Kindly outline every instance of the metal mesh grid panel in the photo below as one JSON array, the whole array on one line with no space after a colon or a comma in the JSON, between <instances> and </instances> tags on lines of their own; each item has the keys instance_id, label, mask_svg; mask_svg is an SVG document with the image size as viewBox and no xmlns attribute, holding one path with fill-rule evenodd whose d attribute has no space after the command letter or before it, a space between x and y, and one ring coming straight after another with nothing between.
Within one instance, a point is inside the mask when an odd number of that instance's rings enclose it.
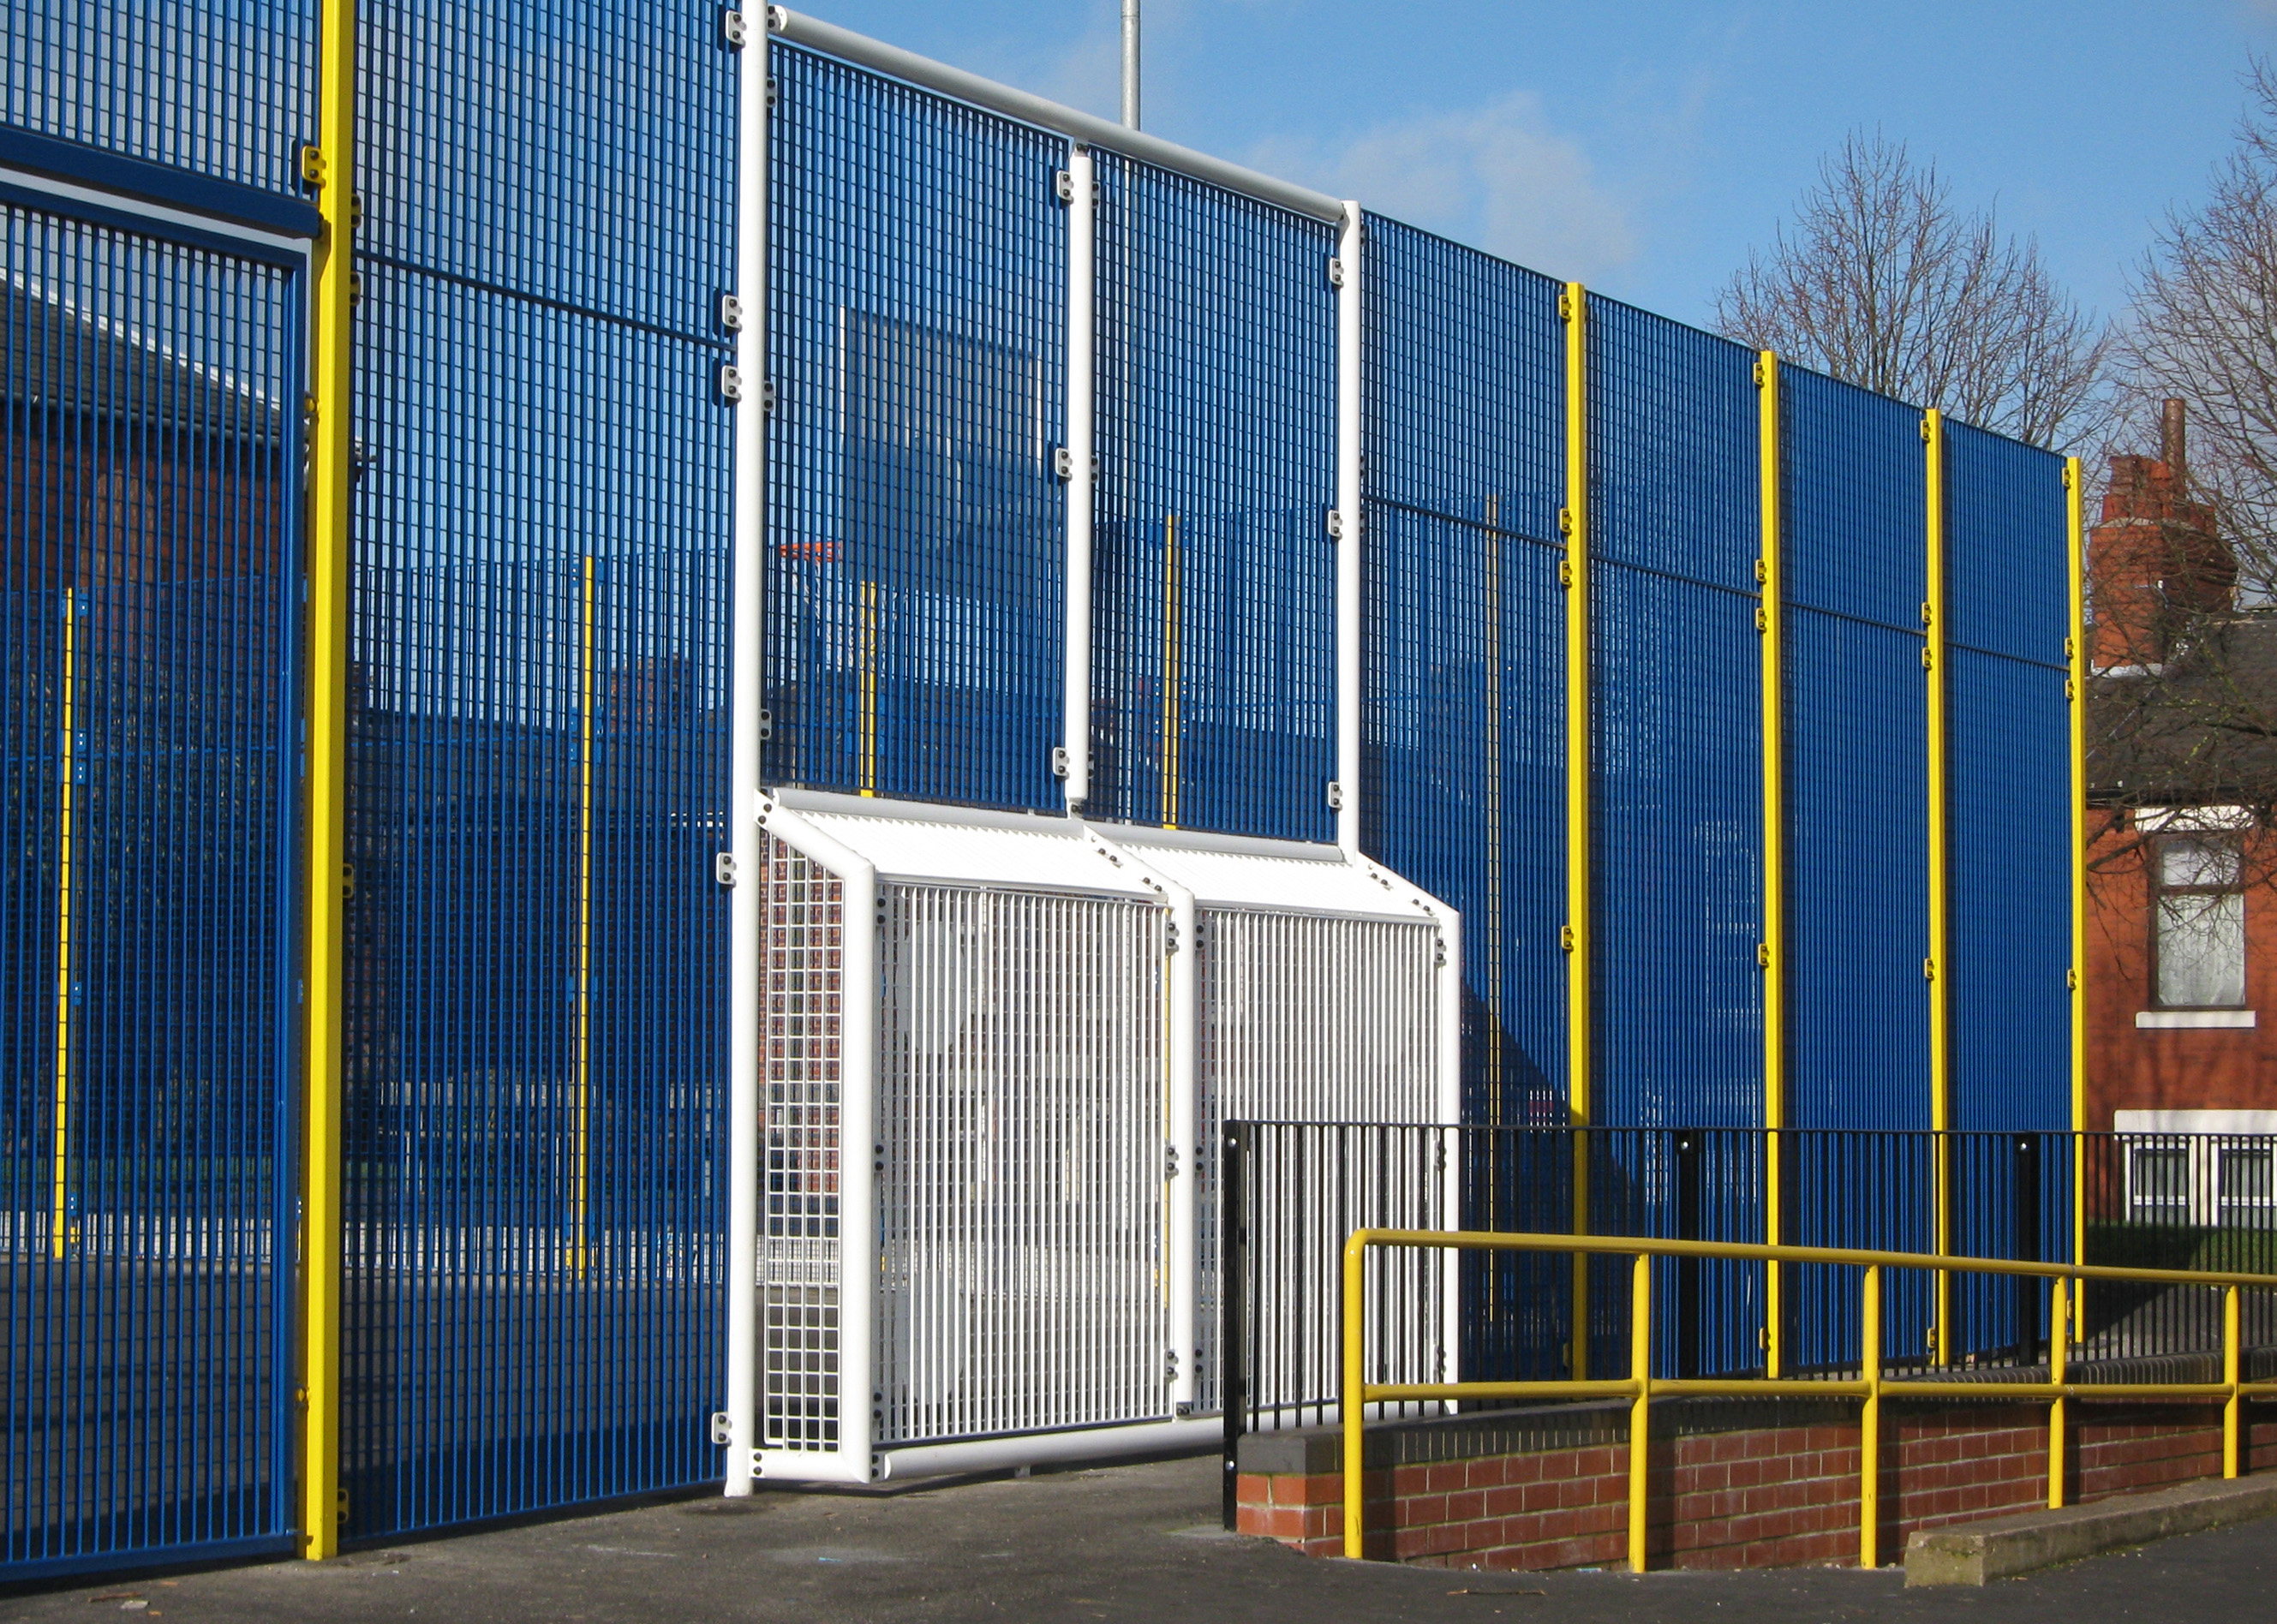
<instances>
[{"instance_id":1,"label":"metal mesh grid panel","mask_svg":"<svg viewBox=\"0 0 2277 1624\"><path fill-rule=\"evenodd\" d=\"M1762 830L1761 657L1754 564L1760 548L1754 354L1726 342L1611 301L1595 300L1588 321L1591 476L1593 971L1595 1012L1594 1109L1597 1120L1637 1126L1737 1127L1762 1121Z\"/></svg>"},{"instance_id":2,"label":"metal mesh grid panel","mask_svg":"<svg viewBox=\"0 0 2277 1624\"><path fill-rule=\"evenodd\" d=\"M718 293L733 286L736 53L724 46L719 7L706 0L656 0L636 6L597 0L463 0L447 7L402 0L367 0L361 5L358 259L368 264L413 266L489 289L541 298L693 338L716 334Z\"/></svg>"},{"instance_id":3,"label":"metal mesh grid panel","mask_svg":"<svg viewBox=\"0 0 2277 1624\"><path fill-rule=\"evenodd\" d=\"M1439 1117L1438 939L1435 925L1206 908L1199 918L1198 1106L1200 1132L1194 1166L1199 1179L1197 1402L1205 1412L1219 1408L1222 1128L1228 1119L1342 1122L1425 1123ZM1336 1258L1316 1256L1315 1300L1334 1300ZM1309 1205L1318 1191L1293 1187L1262 1195Z\"/></svg>"},{"instance_id":4,"label":"metal mesh grid panel","mask_svg":"<svg viewBox=\"0 0 2277 1624\"><path fill-rule=\"evenodd\" d=\"M296 877L301 285L297 273L30 209L0 207L0 376L8 408L0 480L0 1308L8 1446L0 1471L0 1575L18 1578L118 1564L281 1549L292 1523L293 1217L297 1206Z\"/></svg>"},{"instance_id":5,"label":"metal mesh grid panel","mask_svg":"<svg viewBox=\"0 0 2277 1624\"><path fill-rule=\"evenodd\" d=\"M764 901L760 998L763 1214L758 1241L760 1440L765 1448L833 1452L838 1447L840 1266L838 1233L840 1159L842 885L841 880L769 836L762 836Z\"/></svg>"},{"instance_id":6,"label":"metal mesh grid panel","mask_svg":"<svg viewBox=\"0 0 2277 1624\"><path fill-rule=\"evenodd\" d=\"M1093 810L1116 819L1288 839L1333 839L1326 791L1334 766L1334 549L1325 522L1335 498L1336 294L1327 277L1335 234L1328 226L1102 152L1098 158L1097 444L1100 464L1094 546Z\"/></svg>"},{"instance_id":7,"label":"metal mesh grid panel","mask_svg":"<svg viewBox=\"0 0 2277 1624\"><path fill-rule=\"evenodd\" d=\"M1928 1127L1928 954L1926 702L1921 606L1926 591L1923 456L1918 413L1810 373L1783 369L1783 567L1788 589L1784 705L1788 922L1789 1124L1800 1127Z\"/></svg>"},{"instance_id":8,"label":"metal mesh grid panel","mask_svg":"<svg viewBox=\"0 0 2277 1624\"><path fill-rule=\"evenodd\" d=\"M1370 854L1460 911L1464 927L1464 1112L1466 1120L1562 1120L1565 1068L1565 973L1557 935L1564 920L1564 598L1557 583L1557 514L1563 491L1563 343L1553 282L1390 221L1367 218L1364 277L1367 490L1364 552L1362 831Z\"/></svg>"},{"instance_id":9,"label":"metal mesh grid panel","mask_svg":"<svg viewBox=\"0 0 2277 1624\"><path fill-rule=\"evenodd\" d=\"M0 122L222 179L286 193L299 188L295 148L316 136L317 0L171 0L159 6L135 0L11 0L1 29Z\"/></svg>"},{"instance_id":10,"label":"metal mesh grid panel","mask_svg":"<svg viewBox=\"0 0 2277 1624\"><path fill-rule=\"evenodd\" d=\"M1954 1127L2024 1130L2069 1125L2068 930L2070 909L2067 675L2068 602L2064 556L2068 535L2061 462L2052 454L1963 425L1947 429L1947 604L1953 917L1952 926Z\"/></svg>"},{"instance_id":11,"label":"metal mesh grid panel","mask_svg":"<svg viewBox=\"0 0 2277 1624\"><path fill-rule=\"evenodd\" d=\"M879 1117L881 1146L878 1440L904 1443L1161 1418L1169 1414L1162 1200L1166 1108L1165 911L1143 902L995 890L895 884L885 892Z\"/></svg>"},{"instance_id":12,"label":"metal mesh grid panel","mask_svg":"<svg viewBox=\"0 0 2277 1624\"><path fill-rule=\"evenodd\" d=\"M398 268L362 269L351 618L347 946L344 1470L352 1534L385 1534L686 1484L717 1476L706 1422L718 1400L723 1226L724 896L711 877L723 815L727 411L710 396L711 347Z\"/></svg>"},{"instance_id":13,"label":"metal mesh grid panel","mask_svg":"<svg viewBox=\"0 0 2277 1624\"><path fill-rule=\"evenodd\" d=\"M770 197L770 345L777 406L771 421L768 703L774 725L765 770L773 782L1009 808L1056 808L1050 756L1062 729L1064 493L1053 467L1065 419L1066 223L1053 178L1068 159L1064 141L809 54L778 45Z\"/></svg>"}]
</instances>

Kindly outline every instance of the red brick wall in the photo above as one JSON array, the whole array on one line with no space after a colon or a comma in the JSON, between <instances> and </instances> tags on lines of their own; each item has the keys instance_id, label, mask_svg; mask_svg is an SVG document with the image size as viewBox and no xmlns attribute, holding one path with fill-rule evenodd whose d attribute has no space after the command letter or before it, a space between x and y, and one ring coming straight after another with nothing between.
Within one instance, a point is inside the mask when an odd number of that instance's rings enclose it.
<instances>
[{"instance_id":1,"label":"red brick wall","mask_svg":"<svg viewBox=\"0 0 2277 1624\"><path fill-rule=\"evenodd\" d=\"M2245 893L2247 1006L2273 1018L2252 1028L2137 1029L2135 1014L2152 1008L2149 876L2144 863L2128 849L2133 836L2116 831L2098 842L2090 863L2088 943L2088 1093L2085 1128L2108 1131L2116 1110L2241 1109L2277 1110L2277 956L2269 930L2277 918L2277 889L2250 884ZM2248 873L2277 873L2277 852L2264 850L2248 854Z\"/></svg>"},{"instance_id":2,"label":"red brick wall","mask_svg":"<svg viewBox=\"0 0 2277 1624\"><path fill-rule=\"evenodd\" d=\"M1366 1474L1368 1556L1426 1565L1534 1570L1626 1564L1628 1448L1613 1444L1402 1467ZM1717 1433L1656 1440L1649 1461L1649 1546L1653 1564L1686 1568L1754 1567L1854 1562L1858 1538L1859 1430L1854 1423ZM1946 1407L1890 1404L1884 1413L1881 1552L1894 1561L1912 1530L2045 1506L2046 1492L2046 1409L2037 1405ZM2067 1497L2075 1502L2219 1475L2220 1461L2218 1407L2073 1404ZM1238 1528L1323 1556L1341 1553L1343 1478L1334 1473L1244 1474L1238 1482ZM2277 1420L2250 1428L2250 1457L2260 1465L2277 1464Z\"/></svg>"}]
</instances>

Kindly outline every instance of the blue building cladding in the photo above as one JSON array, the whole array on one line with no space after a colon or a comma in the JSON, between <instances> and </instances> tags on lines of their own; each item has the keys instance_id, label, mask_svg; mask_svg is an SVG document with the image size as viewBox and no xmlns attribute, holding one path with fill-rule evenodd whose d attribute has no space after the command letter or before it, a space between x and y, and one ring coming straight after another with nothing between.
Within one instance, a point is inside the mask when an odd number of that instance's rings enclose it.
<instances>
[{"instance_id":1,"label":"blue building cladding","mask_svg":"<svg viewBox=\"0 0 2277 1624\"><path fill-rule=\"evenodd\" d=\"M769 456L768 705L773 729L764 767L770 782L1011 808L1056 809L1061 800L1050 763L1062 731L1064 491L1053 466L1066 414L1066 215L1054 184L1068 156L1065 141L809 53L780 46L773 56L777 100L771 139L769 338L775 405Z\"/></svg>"},{"instance_id":2,"label":"blue building cladding","mask_svg":"<svg viewBox=\"0 0 2277 1624\"><path fill-rule=\"evenodd\" d=\"M1760 551L1760 482L1750 474L1758 439L1753 352L1611 300L1595 300L1588 319L1589 569L1592 592L1592 838L1595 1119L1638 1126L1737 1127L1762 1122L1762 654L1755 562Z\"/></svg>"},{"instance_id":3,"label":"blue building cladding","mask_svg":"<svg viewBox=\"0 0 2277 1624\"><path fill-rule=\"evenodd\" d=\"M1782 369L1782 565L1786 593L1783 727L1787 869L1789 1124L1799 1127L1926 1128L1929 1125L1929 990L1922 966L1928 954L1927 696L1922 607L1927 592L1923 456L1917 410L1801 369Z\"/></svg>"},{"instance_id":4,"label":"blue building cladding","mask_svg":"<svg viewBox=\"0 0 2277 1624\"><path fill-rule=\"evenodd\" d=\"M1335 501L1336 298L1327 268L1336 243L1329 226L1103 151L1097 157L1096 428L1099 474L1093 545L1093 814L1128 821L1295 840L1334 838L1326 786L1334 776L1335 552L1326 518Z\"/></svg>"},{"instance_id":5,"label":"blue building cladding","mask_svg":"<svg viewBox=\"0 0 2277 1624\"><path fill-rule=\"evenodd\" d=\"M2069 941L2070 879L2068 812L2065 799L2047 791L2068 781L2067 527L2061 466L2044 452L1958 423L1946 430L1946 629L1952 869L1948 954L1952 966L1953 1127L2009 1130L2069 1125Z\"/></svg>"},{"instance_id":6,"label":"blue building cladding","mask_svg":"<svg viewBox=\"0 0 2277 1624\"><path fill-rule=\"evenodd\" d=\"M1361 830L1368 853L1462 911L1466 1119L1507 1122L1564 1120L1566 1066L1565 965L1558 943L1565 904L1565 611L1557 524L1564 488L1564 338L1554 281L1379 216L1367 216L1363 276L1366 484L1363 557Z\"/></svg>"}]
</instances>

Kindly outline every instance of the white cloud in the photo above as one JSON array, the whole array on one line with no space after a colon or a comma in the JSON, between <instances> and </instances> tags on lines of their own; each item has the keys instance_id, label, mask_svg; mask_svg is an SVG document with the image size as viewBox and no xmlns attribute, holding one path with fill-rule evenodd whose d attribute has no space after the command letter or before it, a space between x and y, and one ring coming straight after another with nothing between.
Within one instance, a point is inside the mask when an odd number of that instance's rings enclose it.
<instances>
[{"instance_id":1,"label":"white cloud","mask_svg":"<svg viewBox=\"0 0 2277 1624\"><path fill-rule=\"evenodd\" d=\"M1557 277L1591 281L1631 262L1637 248L1628 209L1597 181L1588 156L1577 141L1552 132L1537 95L1515 91L1482 107L1430 113L1377 125L1341 145L1315 140L1278 139L1262 143L1250 156L1255 167L1306 181L1413 224L1434 230Z\"/></svg>"}]
</instances>

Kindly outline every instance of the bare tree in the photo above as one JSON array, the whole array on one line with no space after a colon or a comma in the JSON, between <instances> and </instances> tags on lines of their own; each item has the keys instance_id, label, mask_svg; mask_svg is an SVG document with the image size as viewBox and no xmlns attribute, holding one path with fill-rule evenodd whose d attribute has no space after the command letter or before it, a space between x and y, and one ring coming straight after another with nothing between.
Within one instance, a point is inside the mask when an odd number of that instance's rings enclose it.
<instances>
[{"instance_id":1,"label":"bare tree","mask_svg":"<svg viewBox=\"0 0 2277 1624\"><path fill-rule=\"evenodd\" d=\"M1991 211L1961 213L1935 164L1916 165L1904 144L1855 132L1821 163L1818 181L1801 200L1793 220L1717 295L1717 329L1725 336L1877 391L1915 402L2041 446L2068 446L2096 434L2103 416L2110 342L2106 330L2058 288L2032 239L2002 235Z\"/></svg>"}]
</instances>

